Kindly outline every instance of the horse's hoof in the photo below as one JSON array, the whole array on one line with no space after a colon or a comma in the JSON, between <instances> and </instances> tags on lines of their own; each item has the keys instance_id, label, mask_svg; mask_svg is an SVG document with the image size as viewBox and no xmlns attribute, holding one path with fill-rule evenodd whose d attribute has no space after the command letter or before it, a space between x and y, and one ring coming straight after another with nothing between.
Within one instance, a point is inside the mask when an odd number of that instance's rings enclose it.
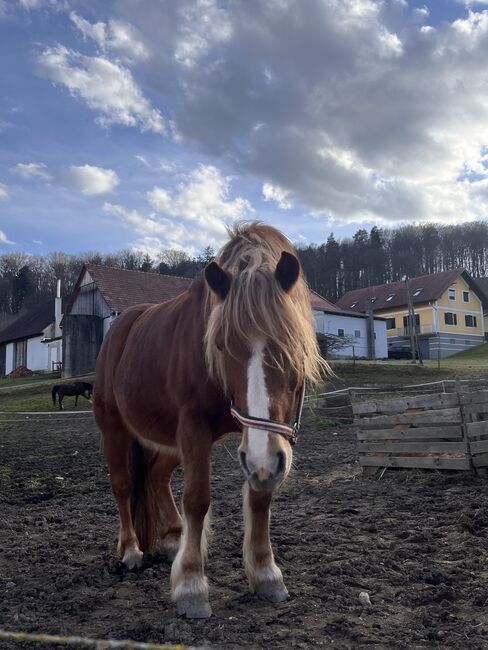
<instances>
[{"instance_id":1,"label":"horse's hoof","mask_svg":"<svg viewBox=\"0 0 488 650\"><path fill-rule=\"evenodd\" d=\"M122 559L122 561L129 570L137 569L141 567L143 563L143 552L138 549L131 547L127 548Z\"/></svg>"},{"instance_id":2,"label":"horse's hoof","mask_svg":"<svg viewBox=\"0 0 488 650\"><path fill-rule=\"evenodd\" d=\"M204 596L196 594L197 595L185 595L176 601L178 615L188 618L196 619L199 618L208 618L212 615L212 611L209 602Z\"/></svg>"},{"instance_id":3,"label":"horse's hoof","mask_svg":"<svg viewBox=\"0 0 488 650\"><path fill-rule=\"evenodd\" d=\"M261 599L273 603L280 603L285 601L288 597L288 591L282 581L272 580L256 584L254 590L257 596Z\"/></svg>"}]
</instances>

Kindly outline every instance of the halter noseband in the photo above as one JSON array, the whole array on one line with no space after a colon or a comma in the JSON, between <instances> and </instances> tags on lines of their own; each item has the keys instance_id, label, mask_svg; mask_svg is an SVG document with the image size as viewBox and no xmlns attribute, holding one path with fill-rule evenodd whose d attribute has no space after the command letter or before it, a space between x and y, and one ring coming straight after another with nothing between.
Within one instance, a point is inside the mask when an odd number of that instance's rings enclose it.
<instances>
[{"instance_id":1,"label":"halter noseband","mask_svg":"<svg viewBox=\"0 0 488 650\"><path fill-rule=\"evenodd\" d=\"M299 431L303 407L305 392L305 381L301 388L293 425L289 425L278 421L254 417L243 413L231 403L231 413L238 422L245 427L250 427L278 434L284 437L292 446L296 444L298 431Z\"/></svg>"}]
</instances>

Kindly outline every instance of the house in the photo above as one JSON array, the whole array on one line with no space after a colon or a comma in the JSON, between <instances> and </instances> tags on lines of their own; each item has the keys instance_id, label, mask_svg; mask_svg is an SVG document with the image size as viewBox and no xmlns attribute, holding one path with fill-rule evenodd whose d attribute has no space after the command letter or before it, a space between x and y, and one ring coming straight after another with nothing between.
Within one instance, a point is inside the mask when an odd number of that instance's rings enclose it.
<instances>
[{"instance_id":1,"label":"house","mask_svg":"<svg viewBox=\"0 0 488 650\"><path fill-rule=\"evenodd\" d=\"M409 282L415 320L415 332L418 336L420 351L423 358L428 359L448 356L480 344L484 341L484 324L483 320L482 293L468 272L464 268L412 278ZM408 316L408 305L407 286L405 280L351 291L340 298L336 304L342 309L347 309L364 314L370 306L376 316L380 316L386 319L389 352L403 348L410 348L410 330Z\"/></svg>"},{"instance_id":2,"label":"house","mask_svg":"<svg viewBox=\"0 0 488 650\"><path fill-rule=\"evenodd\" d=\"M62 300L60 296L60 284L58 280L57 291L57 297L46 302L24 314L0 332L0 376L6 375L19 367L24 366L33 371L52 371L60 368L62 357L62 340L60 327L62 315Z\"/></svg>"},{"instance_id":3,"label":"house","mask_svg":"<svg viewBox=\"0 0 488 650\"><path fill-rule=\"evenodd\" d=\"M140 303L159 303L175 297L187 289L191 283L191 279L137 271L132 271L88 264L83 267L76 285L66 309L62 324L63 338L63 376L75 376L93 372L100 347L104 337L114 319L123 311L129 307ZM367 333L367 316L352 311L340 309L315 292L311 292L311 301L317 332L355 337L355 356L368 356ZM374 319L374 325L376 340L376 356L386 356L386 326L382 319ZM353 351L351 346L338 352L340 356L352 356Z\"/></svg>"},{"instance_id":4,"label":"house","mask_svg":"<svg viewBox=\"0 0 488 650\"><path fill-rule=\"evenodd\" d=\"M483 317L484 323L485 339L488 332L488 277L483 277L481 278L476 278L475 282L482 294Z\"/></svg>"},{"instance_id":5,"label":"house","mask_svg":"<svg viewBox=\"0 0 488 650\"><path fill-rule=\"evenodd\" d=\"M346 337L353 341L352 345L335 351L334 356L350 358L354 355L357 357L372 358L378 359L387 357L387 347L386 320L377 316L371 319L367 315L348 309L343 309L311 290L311 304L315 322L315 328L317 333ZM368 344L368 340L374 342Z\"/></svg>"}]
</instances>

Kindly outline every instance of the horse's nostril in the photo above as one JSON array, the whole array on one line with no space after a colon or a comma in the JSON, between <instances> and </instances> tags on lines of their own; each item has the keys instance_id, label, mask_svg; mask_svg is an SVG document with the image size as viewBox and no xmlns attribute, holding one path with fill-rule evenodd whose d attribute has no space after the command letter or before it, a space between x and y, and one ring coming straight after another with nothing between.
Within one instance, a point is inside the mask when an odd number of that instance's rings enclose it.
<instances>
[{"instance_id":1,"label":"horse's nostril","mask_svg":"<svg viewBox=\"0 0 488 650\"><path fill-rule=\"evenodd\" d=\"M278 458L277 470L276 471L277 475L278 475L284 472L285 468L285 455L283 451L279 451L277 454Z\"/></svg>"},{"instance_id":2,"label":"horse's nostril","mask_svg":"<svg viewBox=\"0 0 488 650\"><path fill-rule=\"evenodd\" d=\"M243 451L241 451L240 454L240 461L243 468L247 475L251 474L247 465L246 458L246 453Z\"/></svg>"}]
</instances>

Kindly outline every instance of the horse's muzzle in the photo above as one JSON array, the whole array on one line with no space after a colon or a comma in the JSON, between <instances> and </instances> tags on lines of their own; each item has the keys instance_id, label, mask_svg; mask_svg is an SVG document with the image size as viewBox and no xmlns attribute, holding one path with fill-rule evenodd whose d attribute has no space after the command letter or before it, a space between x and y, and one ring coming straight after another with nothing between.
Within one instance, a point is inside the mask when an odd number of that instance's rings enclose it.
<instances>
[{"instance_id":1,"label":"horse's muzzle","mask_svg":"<svg viewBox=\"0 0 488 650\"><path fill-rule=\"evenodd\" d=\"M256 491L272 491L283 482L286 474L286 460L285 453L280 449L275 455L275 462L271 464L274 468L264 467L256 467L249 459L245 451L240 451L239 457L241 466L244 474L250 485Z\"/></svg>"}]
</instances>

